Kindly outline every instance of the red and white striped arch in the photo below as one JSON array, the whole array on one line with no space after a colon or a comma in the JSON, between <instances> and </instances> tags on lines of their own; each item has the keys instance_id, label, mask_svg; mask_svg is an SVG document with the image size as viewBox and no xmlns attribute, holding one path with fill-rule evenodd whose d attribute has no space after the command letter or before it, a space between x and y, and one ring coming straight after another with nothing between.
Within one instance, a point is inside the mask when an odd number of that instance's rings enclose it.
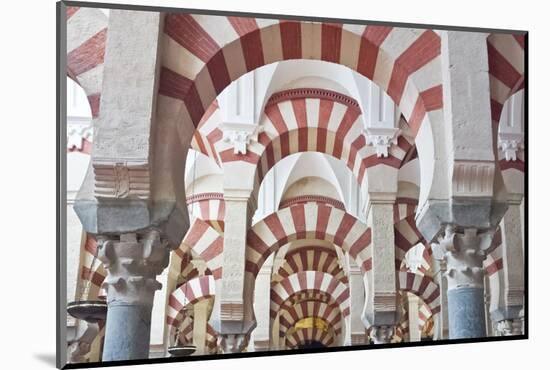
<instances>
[{"instance_id":1,"label":"red and white striped arch","mask_svg":"<svg viewBox=\"0 0 550 370\"><path fill-rule=\"evenodd\" d=\"M267 104L260 123L263 130L258 137L258 142L250 143L246 154L235 154L232 145L222 140L222 131L217 127L221 123L219 114L211 114L200 129L200 135L194 142L209 138L209 145L214 145L219 157L223 163L238 161L250 167L256 174L255 184L258 189L264 177L272 167L282 159L292 154L308 151L320 152L342 160L354 174L359 184L365 186L367 168L379 165L388 166L396 171L400 167L408 152L413 147L414 139L406 122L402 119L400 123L403 134L398 137L398 145L391 146L388 157L378 157L375 148L367 145L359 105L354 99L337 92L315 88L302 88L279 92L271 97ZM198 150L205 151L206 146L202 145Z\"/></svg>"},{"instance_id":2,"label":"red and white striped arch","mask_svg":"<svg viewBox=\"0 0 550 370\"><path fill-rule=\"evenodd\" d=\"M253 280L269 255L291 241L305 239L313 239L329 241L347 251L365 273L370 271L372 262L372 252L369 247L371 243L371 230L364 224L346 212L328 205L322 205L314 203L306 203L304 204L297 204L287 208L281 209L258 222L249 229L247 236L246 271Z\"/></svg>"},{"instance_id":3,"label":"red and white striped arch","mask_svg":"<svg viewBox=\"0 0 550 370\"><path fill-rule=\"evenodd\" d=\"M331 275L323 272L315 271L302 271L291 275L272 287L271 292L270 313L272 318L276 317L282 305L290 298L294 295L300 292L323 292L330 296L338 305L341 313L345 317L349 315L350 311L350 296L349 287L336 279Z\"/></svg>"},{"instance_id":4,"label":"red and white striped arch","mask_svg":"<svg viewBox=\"0 0 550 370\"><path fill-rule=\"evenodd\" d=\"M419 127L426 112L442 106L442 97L440 92L433 97L431 89L438 89L441 85L440 54L440 38L434 31L371 25L367 26L301 21L294 21L183 14L166 14L163 45L163 68L161 72L160 94L180 100L183 104L183 115L196 127L210 104L225 87L242 75L259 67L278 61L294 59L315 59L344 65L367 77L383 88L401 109L409 123L414 127Z\"/></svg>"},{"instance_id":5,"label":"red and white striped arch","mask_svg":"<svg viewBox=\"0 0 550 370\"><path fill-rule=\"evenodd\" d=\"M290 349L295 349L302 345L306 345L310 344L314 342L320 342L323 346L328 347L334 344L335 340L334 336L332 336L330 332L321 329L315 328L307 328L303 329L299 329L290 335L286 337L285 346Z\"/></svg>"},{"instance_id":6,"label":"red and white striped arch","mask_svg":"<svg viewBox=\"0 0 550 370\"><path fill-rule=\"evenodd\" d=\"M335 336L342 334L342 316L338 305L315 301L303 301L296 304L289 309L281 311L279 318L279 336L284 337L289 329L291 329L300 319L311 317L323 319L332 329Z\"/></svg>"},{"instance_id":7,"label":"red and white striped arch","mask_svg":"<svg viewBox=\"0 0 550 370\"><path fill-rule=\"evenodd\" d=\"M191 225L178 249L181 249L183 253L191 250L194 255L200 256L205 262L212 275L216 280L221 278L222 272L223 236L208 223L198 218L194 218Z\"/></svg>"},{"instance_id":8,"label":"red and white striped arch","mask_svg":"<svg viewBox=\"0 0 550 370\"><path fill-rule=\"evenodd\" d=\"M103 74L103 68L108 20L105 14L101 10L92 8L67 7L67 75L83 88L89 101L93 118L98 117Z\"/></svg>"},{"instance_id":9,"label":"red and white striped arch","mask_svg":"<svg viewBox=\"0 0 550 370\"><path fill-rule=\"evenodd\" d=\"M193 305L205 299L214 299L215 295L215 285L214 278L210 275L208 276L196 277L183 284L172 292L169 297L166 316L166 323L170 328L170 332L174 333L176 328L178 328L182 323L184 319L184 309L189 305Z\"/></svg>"},{"instance_id":10,"label":"red and white striped arch","mask_svg":"<svg viewBox=\"0 0 550 370\"><path fill-rule=\"evenodd\" d=\"M193 216L198 218L208 223L213 228L220 233L223 233L224 229L225 203L223 193L210 192L206 193L193 194L187 197L187 204L189 213Z\"/></svg>"},{"instance_id":11,"label":"red and white striped arch","mask_svg":"<svg viewBox=\"0 0 550 370\"><path fill-rule=\"evenodd\" d=\"M292 251L285 256L285 261L278 271L279 277L276 279L279 281L295 273L302 271L318 271L327 273L333 276L338 280L345 284L348 284L348 279L341 266L335 250L324 247L316 246L305 246ZM273 284L277 282L272 282Z\"/></svg>"},{"instance_id":12,"label":"red and white striped arch","mask_svg":"<svg viewBox=\"0 0 550 370\"><path fill-rule=\"evenodd\" d=\"M81 292L76 292L79 294L83 294L86 296L77 297L77 299L90 300L95 300L102 295L102 285L106 276L106 272L101 261L97 257L97 243L95 239L85 232L84 239L84 244L81 253L83 253L82 262L80 269L80 280Z\"/></svg>"},{"instance_id":13,"label":"red and white striped arch","mask_svg":"<svg viewBox=\"0 0 550 370\"><path fill-rule=\"evenodd\" d=\"M525 35L519 35L496 33L488 36L487 43L490 85L491 91L491 109L493 125L494 130L497 130L503 106L507 99L515 93L524 87L524 72L525 68L524 64L525 56Z\"/></svg>"},{"instance_id":14,"label":"red and white striped arch","mask_svg":"<svg viewBox=\"0 0 550 370\"><path fill-rule=\"evenodd\" d=\"M396 269L399 269L404 259L407 252L413 247L420 242L423 242L424 239L417 227L414 213L401 220L394 225L395 258ZM427 244L427 250L431 250Z\"/></svg>"},{"instance_id":15,"label":"red and white striped arch","mask_svg":"<svg viewBox=\"0 0 550 370\"><path fill-rule=\"evenodd\" d=\"M399 290L413 293L423 300L425 304L427 304L431 311L432 315L439 313L441 309L440 304L440 288L430 277L403 271L399 271L398 276Z\"/></svg>"}]
</instances>

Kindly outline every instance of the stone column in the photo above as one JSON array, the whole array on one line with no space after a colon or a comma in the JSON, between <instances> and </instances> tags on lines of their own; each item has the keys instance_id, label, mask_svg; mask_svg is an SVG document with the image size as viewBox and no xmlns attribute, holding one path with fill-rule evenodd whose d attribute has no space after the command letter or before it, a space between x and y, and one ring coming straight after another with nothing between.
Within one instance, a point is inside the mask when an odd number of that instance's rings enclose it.
<instances>
[{"instance_id":1,"label":"stone column","mask_svg":"<svg viewBox=\"0 0 550 370\"><path fill-rule=\"evenodd\" d=\"M447 294L448 300L449 332L450 339L465 338L478 338L487 336L485 317L483 260L485 259L487 249L492 245L493 231L482 232L474 228L466 228L460 231L454 225L446 225L445 235L439 239L439 243L433 245L434 257L445 260L447 267L446 275L448 286Z\"/></svg>"},{"instance_id":2,"label":"stone column","mask_svg":"<svg viewBox=\"0 0 550 370\"><path fill-rule=\"evenodd\" d=\"M371 200L369 208L368 221L372 231L372 288L369 287L370 294L369 295L372 299L372 311L367 314L368 320L373 327L369 332L374 343L386 343L390 341L394 333L397 322L397 293L396 289L394 237L393 214L393 202L375 201Z\"/></svg>"},{"instance_id":3,"label":"stone column","mask_svg":"<svg viewBox=\"0 0 550 370\"><path fill-rule=\"evenodd\" d=\"M121 234L118 240L112 239L103 240L99 245L98 255L108 273L105 282L107 293L108 310L103 355L103 361L110 361L148 358L150 337L151 315L155 291L161 288L162 284L157 281L156 277L168 265L169 255L168 247L160 240L160 233L156 230L149 230L143 233L133 233Z\"/></svg>"}]
</instances>

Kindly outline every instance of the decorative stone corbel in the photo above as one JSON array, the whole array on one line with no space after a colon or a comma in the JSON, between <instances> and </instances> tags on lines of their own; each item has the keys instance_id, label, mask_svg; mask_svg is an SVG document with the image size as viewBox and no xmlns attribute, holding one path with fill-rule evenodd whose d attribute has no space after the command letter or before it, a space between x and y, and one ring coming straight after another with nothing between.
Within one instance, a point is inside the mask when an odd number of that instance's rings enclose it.
<instances>
[{"instance_id":1,"label":"decorative stone corbel","mask_svg":"<svg viewBox=\"0 0 550 370\"><path fill-rule=\"evenodd\" d=\"M400 136L401 131L400 129L391 127L366 127L365 132L366 141L367 145L375 147L377 155L377 157L388 157L388 151L391 145L397 145L399 134Z\"/></svg>"},{"instance_id":2,"label":"decorative stone corbel","mask_svg":"<svg viewBox=\"0 0 550 370\"><path fill-rule=\"evenodd\" d=\"M253 124L231 123L224 123L220 126L223 132L223 141L231 144L234 148L234 154L243 154L243 155L247 153L247 146L253 141L258 141L258 136L263 130L263 126Z\"/></svg>"},{"instance_id":3,"label":"decorative stone corbel","mask_svg":"<svg viewBox=\"0 0 550 370\"><path fill-rule=\"evenodd\" d=\"M508 133L500 132L498 136L498 147L504 154L506 161L517 161L518 153L524 149L524 135L521 133Z\"/></svg>"}]
</instances>

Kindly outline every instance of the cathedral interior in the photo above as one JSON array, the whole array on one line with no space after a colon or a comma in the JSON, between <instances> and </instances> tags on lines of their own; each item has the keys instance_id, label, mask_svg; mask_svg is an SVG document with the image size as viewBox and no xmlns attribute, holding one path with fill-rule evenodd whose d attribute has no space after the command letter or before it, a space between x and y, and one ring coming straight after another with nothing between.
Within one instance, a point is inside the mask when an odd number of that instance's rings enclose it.
<instances>
[{"instance_id":1,"label":"cathedral interior","mask_svg":"<svg viewBox=\"0 0 550 370\"><path fill-rule=\"evenodd\" d=\"M524 335L524 125L524 35L308 21L89 8L66 7L67 65L67 362L74 363L334 347Z\"/></svg>"}]
</instances>

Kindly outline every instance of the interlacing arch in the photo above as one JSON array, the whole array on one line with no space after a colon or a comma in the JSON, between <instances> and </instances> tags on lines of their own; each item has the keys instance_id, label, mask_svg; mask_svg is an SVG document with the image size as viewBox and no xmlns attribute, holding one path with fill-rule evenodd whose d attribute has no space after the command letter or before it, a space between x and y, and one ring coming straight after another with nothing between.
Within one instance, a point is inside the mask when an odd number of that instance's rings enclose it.
<instances>
[{"instance_id":1,"label":"interlacing arch","mask_svg":"<svg viewBox=\"0 0 550 370\"><path fill-rule=\"evenodd\" d=\"M202 276L191 279L174 290L169 297L166 315L166 322L169 327L170 336L172 337L175 333L176 329L181 328L184 333L187 329L187 325L182 325L187 317L185 314L185 308L189 305L193 305L203 300L213 300L215 296L215 284L213 276ZM208 312L207 316L209 317L212 312Z\"/></svg>"},{"instance_id":2,"label":"interlacing arch","mask_svg":"<svg viewBox=\"0 0 550 370\"><path fill-rule=\"evenodd\" d=\"M285 337L288 330L292 328L299 320L306 318L320 318L324 320L333 331L333 333L336 337L342 333L342 316L338 305L334 304L329 304L313 300L305 300L294 305L289 309L282 310L279 316L279 337Z\"/></svg>"},{"instance_id":3,"label":"interlacing arch","mask_svg":"<svg viewBox=\"0 0 550 370\"><path fill-rule=\"evenodd\" d=\"M196 127L207 109L225 87L245 73L274 62L293 59L313 59L335 63L349 67L381 86L401 109L410 125L418 129L426 112L442 107L442 97L439 91L434 97L431 88L441 88L440 51L441 44L439 36L433 30L406 29L372 25L346 25L306 21L294 21L215 16L174 13L166 15L164 33L164 66L161 72L160 93L182 101L184 113Z\"/></svg>"},{"instance_id":4,"label":"interlacing arch","mask_svg":"<svg viewBox=\"0 0 550 370\"><path fill-rule=\"evenodd\" d=\"M301 346L310 346L314 343L321 343L325 347L331 346L334 342L334 337L327 331L315 327L313 328L306 328L297 330L291 335L286 337L286 343L287 348L291 349L295 349Z\"/></svg>"},{"instance_id":5,"label":"interlacing arch","mask_svg":"<svg viewBox=\"0 0 550 370\"><path fill-rule=\"evenodd\" d=\"M318 271L327 273L331 275L336 279L347 285L348 279L341 266L335 250L326 247L314 246L304 246L290 252L285 255L285 261L277 272L278 276L274 277L273 284L297 272L309 270L312 271Z\"/></svg>"},{"instance_id":6,"label":"interlacing arch","mask_svg":"<svg viewBox=\"0 0 550 370\"><path fill-rule=\"evenodd\" d=\"M192 222L190 227L179 247L175 252L179 250L186 252L190 250L204 260L211 273L216 280L221 278L222 272L223 235L222 235L208 223L196 217Z\"/></svg>"},{"instance_id":7,"label":"interlacing arch","mask_svg":"<svg viewBox=\"0 0 550 370\"><path fill-rule=\"evenodd\" d=\"M524 88L525 35L521 35L503 34L490 34L487 39L487 45L491 94L491 109L493 125L494 130L497 131L503 106L507 99L516 92Z\"/></svg>"},{"instance_id":8,"label":"interlacing arch","mask_svg":"<svg viewBox=\"0 0 550 370\"><path fill-rule=\"evenodd\" d=\"M224 228L225 208L225 203L223 193L213 192L209 192L205 193L200 193L189 195L187 198L187 204L190 215L198 218L206 222L213 228L220 233L223 233Z\"/></svg>"},{"instance_id":9,"label":"interlacing arch","mask_svg":"<svg viewBox=\"0 0 550 370\"><path fill-rule=\"evenodd\" d=\"M80 268L80 292L76 292L79 294L78 300L97 300L102 294L102 286L106 276L106 272L102 262L97 257L97 242L93 237L86 233L85 232L83 249L81 252L83 255Z\"/></svg>"},{"instance_id":10,"label":"interlacing arch","mask_svg":"<svg viewBox=\"0 0 550 370\"><path fill-rule=\"evenodd\" d=\"M399 289L404 292L410 292L416 295L424 301L428 306L433 316L441 311L440 301L440 287L435 283L431 277L404 271L400 271L397 273Z\"/></svg>"},{"instance_id":11,"label":"interlacing arch","mask_svg":"<svg viewBox=\"0 0 550 370\"><path fill-rule=\"evenodd\" d=\"M388 166L395 170L401 167L414 145L414 138L408 125L403 118L399 123L401 132L396 145L391 145L387 157L379 157L372 146L368 146L363 131L364 126L359 104L352 98L334 91L315 88L302 88L283 91L273 95L267 103L260 122L261 131L258 135L258 140L249 144L246 154L235 153L231 144L222 140L223 134L218 126L221 122L220 112L216 110L205 120L203 125L197 130L199 137L195 138L192 143L202 143L204 137L214 146L222 163L239 161L251 167L251 172L255 172L255 192L257 192L264 177L280 160L292 154L309 151L324 153L340 160L350 169L361 186L365 186L367 169L379 165ZM207 146L202 145L194 148L208 155Z\"/></svg>"},{"instance_id":12,"label":"interlacing arch","mask_svg":"<svg viewBox=\"0 0 550 370\"><path fill-rule=\"evenodd\" d=\"M103 68L108 20L106 16L101 10L92 8L67 7L67 75L83 88L89 102L93 118L98 118L103 75Z\"/></svg>"},{"instance_id":13,"label":"interlacing arch","mask_svg":"<svg viewBox=\"0 0 550 370\"><path fill-rule=\"evenodd\" d=\"M347 285L337 280L331 275L323 272L315 271L303 271L294 274L276 284L271 290L271 297L270 308L271 316L275 317L283 303L292 296L300 292L307 292L321 291L327 294L339 305L340 311L344 317L349 315L350 311L349 304L350 293Z\"/></svg>"},{"instance_id":14,"label":"interlacing arch","mask_svg":"<svg viewBox=\"0 0 550 370\"><path fill-rule=\"evenodd\" d=\"M281 247L291 241L305 239L312 239L329 241L347 251L364 272L371 271L372 256L369 247L371 243L371 230L363 223L344 211L331 206L313 203L295 204L271 214L251 227L247 234L246 272L254 280L259 270L267 258Z\"/></svg>"}]
</instances>

